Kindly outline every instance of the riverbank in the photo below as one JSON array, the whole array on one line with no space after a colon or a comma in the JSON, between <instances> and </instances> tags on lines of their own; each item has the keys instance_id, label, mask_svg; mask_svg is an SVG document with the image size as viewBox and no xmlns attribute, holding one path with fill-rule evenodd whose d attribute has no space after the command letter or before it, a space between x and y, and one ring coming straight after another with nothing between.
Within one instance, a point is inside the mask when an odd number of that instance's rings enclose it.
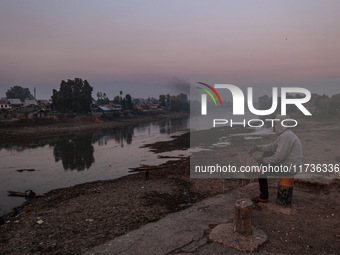
<instances>
[{"instance_id":1,"label":"riverbank","mask_svg":"<svg viewBox=\"0 0 340 255\"><path fill-rule=\"evenodd\" d=\"M182 210L205 198L213 196L227 190L238 187L238 182L232 181L225 183L224 188L221 180L195 180L189 178L189 158L178 161L171 161L161 165L161 169L149 171L149 180L146 180L145 173L139 173L108 181L100 181L78 185L73 187L51 191L41 198L32 200L25 205L18 208L21 214L14 218L6 216L5 220L10 222L0 227L1 237L0 254L28 254L32 252L40 254L80 254L91 248L128 232L150 222L156 221L170 213ZM41 219L42 223L38 224Z\"/></svg>"},{"instance_id":2,"label":"riverbank","mask_svg":"<svg viewBox=\"0 0 340 255\"><path fill-rule=\"evenodd\" d=\"M189 116L189 112L161 112L163 113L155 112L156 113L151 112L147 114L117 117L113 119L101 119L91 116L85 117L65 118L61 120L52 118L48 119L22 120L12 120L0 121L0 143L6 143L25 142L42 138L48 138L56 136L65 135L77 134L81 132L87 132L116 127L120 127L133 124L142 123L167 119L175 119L187 117Z\"/></svg>"},{"instance_id":3,"label":"riverbank","mask_svg":"<svg viewBox=\"0 0 340 255\"><path fill-rule=\"evenodd\" d=\"M11 221L0 227L0 254L81 254L93 247L125 234L144 225L158 220L170 213L181 211L206 198L235 190L234 194L241 194L246 198L258 193L257 184L252 180L192 179L189 175L189 159L185 158L177 161L170 161L160 166L159 170L149 170L149 180L143 172L108 181L99 181L51 191L42 198L33 200L19 208L20 214L16 217L5 216L5 221ZM325 182L312 180L300 180L295 183L293 205L288 211L274 206L277 189L277 180L273 179L270 183L270 204L255 207L253 224L267 233L268 240L259 251L286 254L336 254L340 248L339 244L340 214L340 185L339 180ZM339 146L339 120L331 118L320 121L316 119L302 120L295 132L299 137L304 148L305 162L340 163ZM232 164L240 164L239 153L247 154L247 150L256 144L269 142L275 139L275 135L259 135L260 139L245 139L245 136L237 136L230 140L231 145L220 148L217 152ZM176 144L181 148L188 147L187 135L176 137ZM170 141L151 147L155 152L164 151ZM226 203L226 208L234 207L232 203Z\"/></svg>"}]
</instances>

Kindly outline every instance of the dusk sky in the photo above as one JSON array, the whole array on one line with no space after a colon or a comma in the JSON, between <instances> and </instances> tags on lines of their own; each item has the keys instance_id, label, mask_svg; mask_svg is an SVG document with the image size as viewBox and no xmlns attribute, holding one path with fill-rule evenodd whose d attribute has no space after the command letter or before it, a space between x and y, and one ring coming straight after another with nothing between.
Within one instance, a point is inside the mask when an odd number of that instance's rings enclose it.
<instances>
[{"instance_id":1,"label":"dusk sky","mask_svg":"<svg viewBox=\"0 0 340 255\"><path fill-rule=\"evenodd\" d=\"M118 1L58 0L52 1L18 0L2 0L0 4L0 97L4 97L8 88L15 85L31 88L36 87L38 99L49 99L53 88L59 89L60 81L77 77L87 79L94 88L94 97L97 91L105 92L111 100L121 90L135 97L147 97L167 93L176 94L189 91L185 85L192 79L219 79L236 85L255 86L309 86L318 93L339 91L340 77L340 1L313 0L297 1L199 1L195 0L187 1Z\"/></svg>"}]
</instances>

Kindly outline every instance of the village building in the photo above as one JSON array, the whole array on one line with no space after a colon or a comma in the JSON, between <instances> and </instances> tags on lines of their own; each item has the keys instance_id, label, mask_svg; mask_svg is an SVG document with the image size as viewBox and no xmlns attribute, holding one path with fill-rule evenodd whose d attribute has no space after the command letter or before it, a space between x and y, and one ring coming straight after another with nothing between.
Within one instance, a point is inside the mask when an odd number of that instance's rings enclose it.
<instances>
[{"instance_id":1,"label":"village building","mask_svg":"<svg viewBox=\"0 0 340 255\"><path fill-rule=\"evenodd\" d=\"M8 104L10 103L6 101L8 100L0 100L0 119L7 119L9 117L9 113L8 112L11 108L10 104Z\"/></svg>"},{"instance_id":2,"label":"village building","mask_svg":"<svg viewBox=\"0 0 340 255\"><path fill-rule=\"evenodd\" d=\"M29 104L31 105L24 106L10 110L10 113L11 117L23 119L40 118L45 116L46 115L45 111L41 109L41 107L36 104Z\"/></svg>"},{"instance_id":3,"label":"village building","mask_svg":"<svg viewBox=\"0 0 340 255\"><path fill-rule=\"evenodd\" d=\"M7 110L11 109L11 106L9 102L6 101L8 100L0 100L0 109L4 109Z\"/></svg>"},{"instance_id":4,"label":"village building","mask_svg":"<svg viewBox=\"0 0 340 255\"><path fill-rule=\"evenodd\" d=\"M24 107L31 105L38 105L37 101L33 99L26 99L23 104Z\"/></svg>"},{"instance_id":5,"label":"village building","mask_svg":"<svg viewBox=\"0 0 340 255\"><path fill-rule=\"evenodd\" d=\"M104 117L116 116L120 116L120 114L122 111L122 106L118 104L114 104L99 106L97 104L93 103L91 106L91 113L97 116Z\"/></svg>"},{"instance_id":6,"label":"village building","mask_svg":"<svg viewBox=\"0 0 340 255\"><path fill-rule=\"evenodd\" d=\"M20 99L7 99L7 103L8 101L12 109L15 108L22 107L23 105L23 104Z\"/></svg>"}]
</instances>

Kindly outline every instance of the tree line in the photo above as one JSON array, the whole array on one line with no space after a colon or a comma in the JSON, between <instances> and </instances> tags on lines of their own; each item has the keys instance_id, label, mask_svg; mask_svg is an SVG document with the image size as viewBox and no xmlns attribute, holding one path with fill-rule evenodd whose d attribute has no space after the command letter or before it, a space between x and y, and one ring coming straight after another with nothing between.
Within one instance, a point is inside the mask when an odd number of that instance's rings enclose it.
<instances>
[{"instance_id":1,"label":"tree line","mask_svg":"<svg viewBox=\"0 0 340 255\"><path fill-rule=\"evenodd\" d=\"M60 85L59 90L53 89L51 98L53 109L62 113L87 113L91 111L91 105L93 100L92 96L93 88L88 81L80 78L76 78L72 80L70 78L66 81L62 80ZM182 93L178 96L160 95L157 102L160 107L164 107L170 110L176 111L185 110L189 110L188 96ZM123 95L123 91L120 91L118 95L114 97L112 101L107 97L106 93L100 92L97 93L97 105L107 105L111 103L121 105L123 110L134 110L134 103L130 94ZM35 99L28 88L24 88L20 86L13 86L6 93L6 98L17 98L23 101L27 99Z\"/></svg>"},{"instance_id":2,"label":"tree line","mask_svg":"<svg viewBox=\"0 0 340 255\"><path fill-rule=\"evenodd\" d=\"M317 111L318 114L333 115L340 114L340 94L336 94L330 97L324 94L325 95L319 95L315 100L315 104Z\"/></svg>"}]
</instances>

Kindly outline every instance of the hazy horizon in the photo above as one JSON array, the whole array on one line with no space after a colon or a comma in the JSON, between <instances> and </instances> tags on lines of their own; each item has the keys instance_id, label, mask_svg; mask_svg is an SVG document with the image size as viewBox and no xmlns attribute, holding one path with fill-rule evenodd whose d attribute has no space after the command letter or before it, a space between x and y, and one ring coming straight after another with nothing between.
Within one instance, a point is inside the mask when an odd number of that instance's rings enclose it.
<instances>
[{"instance_id":1,"label":"hazy horizon","mask_svg":"<svg viewBox=\"0 0 340 255\"><path fill-rule=\"evenodd\" d=\"M134 97L156 97L160 94L178 94L182 92L189 93L189 81L197 77L202 77L207 80L213 79L240 86L249 86L269 89L273 86L289 86L306 87L320 94L333 94L339 91L340 79L340 19L338 13L340 2L334 1L260 1L152 1L79 1L6 0L1 2L0 15L0 98L11 87L17 85L30 88L31 92L36 88L38 99L49 99L53 89L59 89L61 80L79 78L86 79L94 87L93 96L99 91L106 93L110 99L119 94L120 89Z\"/></svg>"}]
</instances>

